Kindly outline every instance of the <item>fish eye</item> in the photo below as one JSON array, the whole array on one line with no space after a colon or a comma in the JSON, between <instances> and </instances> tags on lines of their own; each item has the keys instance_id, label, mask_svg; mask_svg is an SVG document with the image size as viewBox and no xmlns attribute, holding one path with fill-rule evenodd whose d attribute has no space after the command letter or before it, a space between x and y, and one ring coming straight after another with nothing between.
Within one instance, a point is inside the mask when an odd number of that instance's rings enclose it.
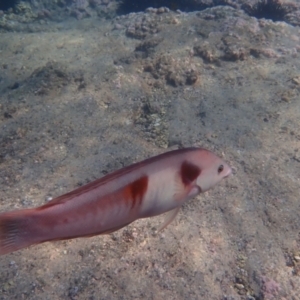
<instances>
[{"instance_id":1,"label":"fish eye","mask_svg":"<svg viewBox=\"0 0 300 300\"><path fill-rule=\"evenodd\" d=\"M224 170L224 166L222 165L221 164L218 168L218 174L219 174Z\"/></svg>"}]
</instances>

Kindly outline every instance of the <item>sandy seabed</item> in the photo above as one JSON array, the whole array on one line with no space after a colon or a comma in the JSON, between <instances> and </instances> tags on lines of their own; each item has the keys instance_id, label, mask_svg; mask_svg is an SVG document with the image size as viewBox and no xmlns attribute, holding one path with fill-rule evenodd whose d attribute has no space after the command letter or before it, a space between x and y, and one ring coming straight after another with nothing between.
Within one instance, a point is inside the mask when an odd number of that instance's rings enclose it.
<instances>
[{"instance_id":1,"label":"sandy seabed","mask_svg":"<svg viewBox=\"0 0 300 300\"><path fill-rule=\"evenodd\" d=\"M200 146L210 149L228 161L235 173L212 190L188 202L171 225L157 235L156 230L163 221L164 216L138 221L111 235L43 244L0 257L0 299L208 299L212 300L257 299L300 299L300 29L285 23L254 19L232 8L217 7L199 13L149 12L132 14L107 21L92 18L66 21L69 25L49 23L48 31L29 33L0 33L0 211L34 207L119 168L160 153L181 147Z\"/></svg>"}]
</instances>

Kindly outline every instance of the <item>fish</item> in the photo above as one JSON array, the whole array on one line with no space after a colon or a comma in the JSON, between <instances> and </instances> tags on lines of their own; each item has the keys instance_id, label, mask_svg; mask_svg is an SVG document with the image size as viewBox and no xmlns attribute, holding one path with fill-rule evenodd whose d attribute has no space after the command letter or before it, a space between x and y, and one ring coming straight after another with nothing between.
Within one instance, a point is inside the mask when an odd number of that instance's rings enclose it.
<instances>
[{"instance_id":1,"label":"fish","mask_svg":"<svg viewBox=\"0 0 300 300\"><path fill-rule=\"evenodd\" d=\"M156 216L167 212L165 220L159 230L163 229L172 222L185 202L203 192L208 190L232 173L230 166L222 159L210 151L202 148L185 148L167 152L130 165L58 197L39 207L0 213L0 256L34 245L50 241L71 239L112 233L128 225L138 219Z\"/></svg>"}]
</instances>

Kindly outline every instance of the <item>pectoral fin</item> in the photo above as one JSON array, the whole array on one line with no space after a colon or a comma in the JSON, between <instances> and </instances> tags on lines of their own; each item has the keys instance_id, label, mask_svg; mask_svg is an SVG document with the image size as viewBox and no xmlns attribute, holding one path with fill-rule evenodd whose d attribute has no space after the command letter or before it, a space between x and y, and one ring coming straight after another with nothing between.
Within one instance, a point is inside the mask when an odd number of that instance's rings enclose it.
<instances>
[{"instance_id":1,"label":"pectoral fin","mask_svg":"<svg viewBox=\"0 0 300 300\"><path fill-rule=\"evenodd\" d=\"M161 231L165 228L174 220L180 209L180 206L166 213L166 217L165 220L161 226L159 227L158 232Z\"/></svg>"},{"instance_id":2,"label":"pectoral fin","mask_svg":"<svg viewBox=\"0 0 300 300\"><path fill-rule=\"evenodd\" d=\"M193 186L187 196L188 199L193 198L201 193L201 188L198 186Z\"/></svg>"}]
</instances>

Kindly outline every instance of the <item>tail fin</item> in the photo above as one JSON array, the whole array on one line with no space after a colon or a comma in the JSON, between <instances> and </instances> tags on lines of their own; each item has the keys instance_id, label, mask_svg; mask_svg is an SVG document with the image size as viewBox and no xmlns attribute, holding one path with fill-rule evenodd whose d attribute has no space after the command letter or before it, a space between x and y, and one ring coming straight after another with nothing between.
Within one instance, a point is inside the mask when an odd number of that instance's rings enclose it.
<instances>
[{"instance_id":1,"label":"tail fin","mask_svg":"<svg viewBox=\"0 0 300 300\"><path fill-rule=\"evenodd\" d=\"M33 221L32 223L33 210L21 210L12 212L0 214L0 255L2 255L24 248L36 243L34 240L34 235L31 230Z\"/></svg>"}]
</instances>

